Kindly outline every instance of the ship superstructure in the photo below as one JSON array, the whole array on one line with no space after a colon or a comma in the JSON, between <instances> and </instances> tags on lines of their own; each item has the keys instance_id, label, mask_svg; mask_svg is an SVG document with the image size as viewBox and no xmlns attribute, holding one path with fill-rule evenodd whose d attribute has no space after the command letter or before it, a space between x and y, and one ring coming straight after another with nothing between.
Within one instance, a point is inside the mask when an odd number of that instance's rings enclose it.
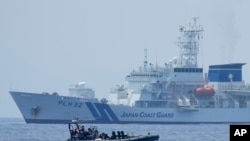
<instances>
[{"instance_id":1,"label":"ship superstructure","mask_svg":"<svg viewBox=\"0 0 250 141\"><path fill-rule=\"evenodd\" d=\"M202 27L196 25L196 20L195 18L193 24L191 24L186 28L182 26L180 29L181 37L177 38L180 40L177 43L180 50L180 55L178 59L175 57L167 62L165 64L163 67L158 66L154 67L151 63L148 67L147 54L147 49L145 52L144 67L140 67L139 71L132 71L126 78L126 85L119 85L116 90L111 93L109 98L110 104L120 104L132 106L143 107L168 107L173 108L177 106L192 107L197 107L198 100L193 94L196 88L204 87L206 83L203 76L203 69L198 67L198 61L197 61L199 49L199 41L202 36Z\"/></svg>"},{"instance_id":2,"label":"ship superstructure","mask_svg":"<svg viewBox=\"0 0 250 141\"><path fill-rule=\"evenodd\" d=\"M73 86L69 88L69 92L70 96L75 97L83 98L88 99L94 99L95 97L95 91L91 88L86 87L86 82L79 82L78 84Z\"/></svg>"}]
</instances>

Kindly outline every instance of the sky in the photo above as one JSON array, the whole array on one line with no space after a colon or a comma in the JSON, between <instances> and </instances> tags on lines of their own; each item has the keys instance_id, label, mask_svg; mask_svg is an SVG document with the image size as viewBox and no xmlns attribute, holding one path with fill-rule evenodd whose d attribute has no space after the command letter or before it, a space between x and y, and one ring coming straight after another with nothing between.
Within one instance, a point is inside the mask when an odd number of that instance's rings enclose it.
<instances>
[{"instance_id":1,"label":"sky","mask_svg":"<svg viewBox=\"0 0 250 141\"><path fill-rule=\"evenodd\" d=\"M179 49L176 44L180 26L187 25L195 17L199 18L198 23L203 26L204 30L200 48L199 65L207 70L209 65L232 63L247 63L243 68L243 80L250 83L250 58L249 53L250 21L249 12L250 1L246 0L173 0L77 0L70 1L68 0L0 0L0 111L0 117L22 117L14 101L9 94L10 90L39 93L44 92L52 93L57 92L62 95L67 95L69 86L83 81L87 83L87 86L94 89L98 98L107 98L111 88L118 84L122 84L126 75L133 70L143 65L144 53L144 49L148 49L148 62L161 66L170 59L179 56Z\"/></svg>"}]
</instances>

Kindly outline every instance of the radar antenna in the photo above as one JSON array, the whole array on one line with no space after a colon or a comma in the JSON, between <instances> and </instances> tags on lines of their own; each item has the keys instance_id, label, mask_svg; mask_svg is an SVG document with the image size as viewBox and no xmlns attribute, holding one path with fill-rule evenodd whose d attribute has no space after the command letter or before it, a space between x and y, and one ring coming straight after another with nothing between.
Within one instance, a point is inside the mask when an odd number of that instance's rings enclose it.
<instances>
[{"instance_id":1,"label":"radar antenna","mask_svg":"<svg viewBox=\"0 0 250 141\"><path fill-rule=\"evenodd\" d=\"M193 23L190 23L188 27L181 26L180 29L181 37L177 38L180 40L177 43L180 48L180 63L181 67L194 67L194 68L198 67L197 60L197 58L199 50L199 41L202 35L200 34L203 32L203 28L199 26L196 25L197 19L199 18L193 18Z\"/></svg>"}]
</instances>

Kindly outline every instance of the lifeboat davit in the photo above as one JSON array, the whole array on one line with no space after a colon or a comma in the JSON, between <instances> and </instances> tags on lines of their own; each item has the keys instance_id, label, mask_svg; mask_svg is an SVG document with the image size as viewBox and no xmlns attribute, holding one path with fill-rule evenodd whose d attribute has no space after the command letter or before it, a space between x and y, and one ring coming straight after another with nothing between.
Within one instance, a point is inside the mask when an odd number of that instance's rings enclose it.
<instances>
[{"instance_id":1,"label":"lifeboat davit","mask_svg":"<svg viewBox=\"0 0 250 141\"><path fill-rule=\"evenodd\" d=\"M213 96L215 93L215 91L213 87L208 87L210 86L203 88L196 88L195 91L195 95L198 96Z\"/></svg>"}]
</instances>

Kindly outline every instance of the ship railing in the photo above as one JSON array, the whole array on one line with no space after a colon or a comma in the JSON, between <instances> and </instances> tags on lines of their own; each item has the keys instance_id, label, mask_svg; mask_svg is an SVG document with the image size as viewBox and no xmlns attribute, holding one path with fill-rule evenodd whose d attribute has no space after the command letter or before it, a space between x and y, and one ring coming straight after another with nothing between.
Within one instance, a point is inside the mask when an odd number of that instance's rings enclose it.
<instances>
[{"instance_id":1,"label":"ship railing","mask_svg":"<svg viewBox=\"0 0 250 141\"><path fill-rule=\"evenodd\" d=\"M110 88L110 93L117 93L122 91L126 91L128 89L126 88L122 89L112 88L111 90Z\"/></svg>"}]
</instances>

